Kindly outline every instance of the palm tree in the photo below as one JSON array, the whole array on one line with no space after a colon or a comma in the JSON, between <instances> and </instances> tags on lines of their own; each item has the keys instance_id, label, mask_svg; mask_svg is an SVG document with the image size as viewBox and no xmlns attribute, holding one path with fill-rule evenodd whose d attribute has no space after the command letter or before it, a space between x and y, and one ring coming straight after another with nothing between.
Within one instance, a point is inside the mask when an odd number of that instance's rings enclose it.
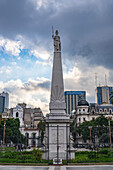
<instances>
[{"instance_id":1,"label":"palm tree","mask_svg":"<svg viewBox=\"0 0 113 170\"><path fill-rule=\"evenodd\" d=\"M113 106L113 89L110 94L110 99L109 99L111 102Z\"/></svg>"}]
</instances>

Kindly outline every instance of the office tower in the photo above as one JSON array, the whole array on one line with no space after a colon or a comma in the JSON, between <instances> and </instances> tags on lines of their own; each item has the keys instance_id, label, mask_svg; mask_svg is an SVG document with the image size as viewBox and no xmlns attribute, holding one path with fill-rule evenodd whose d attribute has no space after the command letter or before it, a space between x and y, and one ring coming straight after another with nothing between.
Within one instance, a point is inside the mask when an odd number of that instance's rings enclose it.
<instances>
[{"instance_id":1,"label":"office tower","mask_svg":"<svg viewBox=\"0 0 113 170\"><path fill-rule=\"evenodd\" d=\"M6 97L0 96L0 113L1 115L4 111L5 107L5 98Z\"/></svg>"},{"instance_id":2,"label":"office tower","mask_svg":"<svg viewBox=\"0 0 113 170\"><path fill-rule=\"evenodd\" d=\"M72 114L72 111L76 110L78 103L81 99L86 99L86 92L84 91L65 91L64 95L65 94L66 109L66 113L68 114Z\"/></svg>"},{"instance_id":3,"label":"office tower","mask_svg":"<svg viewBox=\"0 0 113 170\"><path fill-rule=\"evenodd\" d=\"M100 104L98 105L104 104L108 104L112 102L109 100L111 92L113 89L113 87L105 86L99 86L101 87L97 87L95 91L95 96L96 104Z\"/></svg>"},{"instance_id":4,"label":"office tower","mask_svg":"<svg viewBox=\"0 0 113 170\"><path fill-rule=\"evenodd\" d=\"M3 107L8 108L9 108L9 94L8 93L3 91L4 92L0 93L0 97L1 96L5 97L5 106Z\"/></svg>"}]
</instances>

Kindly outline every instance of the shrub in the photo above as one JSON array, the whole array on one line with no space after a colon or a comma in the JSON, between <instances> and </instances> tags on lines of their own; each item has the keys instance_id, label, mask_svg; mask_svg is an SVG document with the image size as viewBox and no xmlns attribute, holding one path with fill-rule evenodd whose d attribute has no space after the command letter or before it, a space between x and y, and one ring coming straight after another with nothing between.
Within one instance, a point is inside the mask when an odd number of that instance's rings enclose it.
<instances>
[{"instance_id":1,"label":"shrub","mask_svg":"<svg viewBox=\"0 0 113 170\"><path fill-rule=\"evenodd\" d=\"M92 151L93 152L89 152L88 155L89 160L90 159L94 159L96 155L95 156L96 153Z\"/></svg>"},{"instance_id":2,"label":"shrub","mask_svg":"<svg viewBox=\"0 0 113 170\"><path fill-rule=\"evenodd\" d=\"M10 158L8 159L16 158L17 157L17 153L15 152L6 152L2 154L2 158Z\"/></svg>"},{"instance_id":3,"label":"shrub","mask_svg":"<svg viewBox=\"0 0 113 170\"><path fill-rule=\"evenodd\" d=\"M35 149L34 148L32 152L34 157L36 160L41 160L42 155L42 151L38 149L37 150Z\"/></svg>"},{"instance_id":4,"label":"shrub","mask_svg":"<svg viewBox=\"0 0 113 170\"><path fill-rule=\"evenodd\" d=\"M99 152L99 153L104 154L108 154L109 150L107 149L101 149Z\"/></svg>"},{"instance_id":5,"label":"shrub","mask_svg":"<svg viewBox=\"0 0 113 170\"><path fill-rule=\"evenodd\" d=\"M88 151L77 151L76 150L75 155L83 154L81 155L85 154L88 154L90 152Z\"/></svg>"}]
</instances>

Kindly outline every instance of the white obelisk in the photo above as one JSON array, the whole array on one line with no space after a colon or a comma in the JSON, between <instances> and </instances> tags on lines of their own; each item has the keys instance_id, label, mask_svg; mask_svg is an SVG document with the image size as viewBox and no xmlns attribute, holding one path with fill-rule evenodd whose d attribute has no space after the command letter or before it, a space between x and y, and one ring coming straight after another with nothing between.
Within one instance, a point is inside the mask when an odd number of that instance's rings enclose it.
<instances>
[{"instance_id":1,"label":"white obelisk","mask_svg":"<svg viewBox=\"0 0 113 170\"><path fill-rule=\"evenodd\" d=\"M66 107L64 95L64 91L63 76L62 68L61 53L61 45L60 38L58 34L58 32L56 29L56 33L55 37L54 34L52 37L54 41L54 52L53 67L52 76L51 91L51 95L49 108L50 110L50 114L57 114L55 113L60 114L58 113L62 114L65 114Z\"/></svg>"},{"instance_id":2,"label":"white obelisk","mask_svg":"<svg viewBox=\"0 0 113 170\"><path fill-rule=\"evenodd\" d=\"M50 112L51 113L46 116L46 122L45 137L44 141L45 140L44 144L46 149L45 150L43 157L45 159L50 159L48 160L54 159L58 159L56 160L62 159L66 160L67 158L71 159L74 158L74 154L71 153L71 149L69 152L70 144L70 117L66 114L65 109L66 111L66 106L65 102L64 93L63 74L62 70L61 51L61 43L60 38L58 34L58 32L56 29L56 33L55 37L54 34L52 37L54 41L54 52L53 67L52 76L51 91L50 102L49 106Z\"/></svg>"}]
</instances>

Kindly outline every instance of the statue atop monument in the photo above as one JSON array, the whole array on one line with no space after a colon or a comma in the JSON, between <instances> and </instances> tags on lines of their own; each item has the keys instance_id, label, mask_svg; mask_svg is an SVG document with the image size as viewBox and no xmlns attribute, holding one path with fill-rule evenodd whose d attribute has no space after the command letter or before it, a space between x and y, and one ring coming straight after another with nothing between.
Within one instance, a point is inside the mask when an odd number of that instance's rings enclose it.
<instances>
[{"instance_id":1,"label":"statue atop monument","mask_svg":"<svg viewBox=\"0 0 113 170\"><path fill-rule=\"evenodd\" d=\"M56 30L55 35L56 33L55 37L53 33L52 37L54 41L54 51L57 52L61 51L61 45L60 36L58 34L58 30Z\"/></svg>"}]
</instances>

